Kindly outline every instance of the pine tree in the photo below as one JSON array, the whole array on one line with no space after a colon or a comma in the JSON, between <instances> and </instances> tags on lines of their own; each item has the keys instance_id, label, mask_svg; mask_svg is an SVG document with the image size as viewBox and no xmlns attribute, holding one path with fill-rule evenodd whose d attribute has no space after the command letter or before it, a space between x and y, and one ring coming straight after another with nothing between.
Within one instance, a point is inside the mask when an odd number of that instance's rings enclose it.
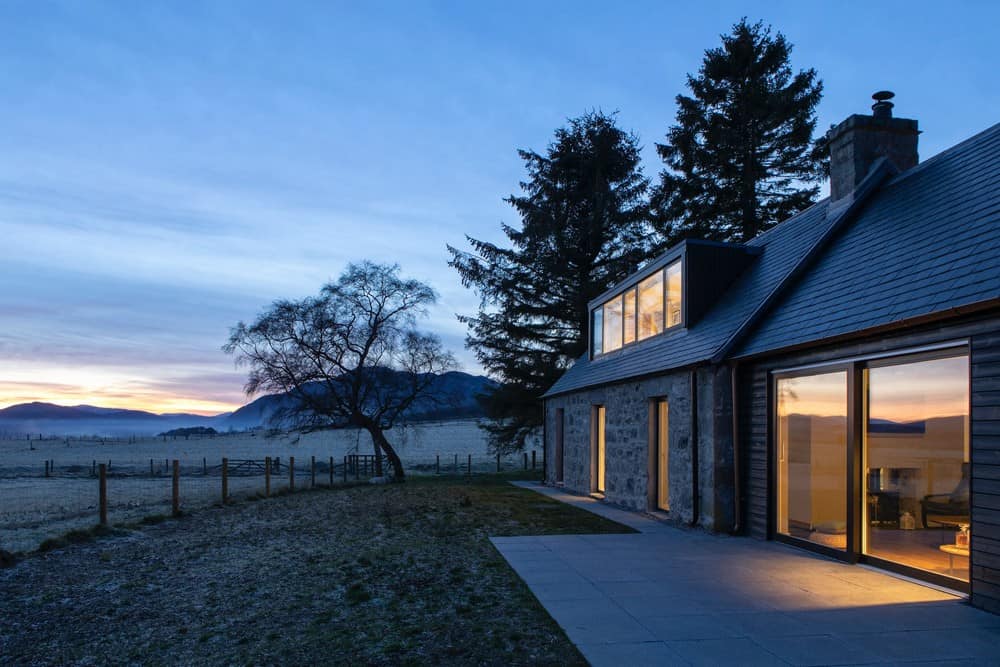
<instances>
[{"instance_id":1,"label":"pine tree","mask_svg":"<svg viewBox=\"0 0 1000 667\"><path fill-rule=\"evenodd\" d=\"M813 138L816 122L816 107L822 96L822 83L813 69L793 73L790 61L792 46L781 33L772 35L771 28L760 22L750 25L744 17L722 40L722 46L707 51L697 76L688 75L687 84L692 96L677 95L677 124L668 129L667 142L656 147L667 168L651 198L658 229L672 241L688 237L744 242L814 203L825 171L824 150Z\"/></svg>"},{"instance_id":2,"label":"pine tree","mask_svg":"<svg viewBox=\"0 0 1000 667\"><path fill-rule=\"evenodd\" d=\"M490 375L501 382L499 389L483 399L491 443L500 453L520 449L543 422L540 398L572 361L587 351L588 302L632 272L653 253L646 198L649 182L641 172L638 137L617 127L614 116L592 111L559 129L544 154L520 150L529 178L520 184L522 193L506 198L521 218L520 227L501 226L510 243L505 247L467 237L472 253L449 246L450 264L458 271L465 286L474 288L481 300L478 314L459 317L468 327L467 343Z\"/></svg>"}]
</instances>

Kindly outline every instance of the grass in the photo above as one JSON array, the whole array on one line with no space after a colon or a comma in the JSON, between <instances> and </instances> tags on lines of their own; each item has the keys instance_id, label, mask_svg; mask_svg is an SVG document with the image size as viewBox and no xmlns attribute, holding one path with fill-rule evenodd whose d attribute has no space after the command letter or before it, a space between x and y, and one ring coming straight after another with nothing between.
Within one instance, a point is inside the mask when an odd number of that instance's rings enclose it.
<instances>
[{"instance_id":1,"label":"grass","mask_svg":"<svg viewBox=\"0 0 1000 667\"><path fill-rule=\"evenodd\" d=\"M632 532L628 528L507 483L509 478L524 478L523 474L441 478L413 477L404 484L351 490L355 507L374 514L377 526L369 535L357 534L342 546L341 554L352 554L337 563L346 605L311 619L307 633L327 646L343 648L331 656L334 661L392 664L454 663L467 664L587 664L490 542L490 536Z\"/></svg>"},{"instance_id":2,"label":"grass","mask_svg":"<svg viewBox=\"0 0 1000 667\"><path fill-rule=\"evenodd\" d=\"M305 663L411 665L438 664L522 665L533 664L584 665L583 658L489 541L490 536L632 532L626 527L507 483L527 473L496 475L410 478L405 484L336 487L216 508L136 529L142 537L71 548L52 557L27 559L9 584L9 617L26 620L8 628L0 618L0 635L11 638L6 650L14 662L120 663L148 653L164 663L252 664ZM30 627L36 618L48 628L44 643L16 629ZM74 637L111 634L106 641L81 644ZM83 532L63 541L92 542L94 531ZM95 619L88 609L105 609L105 618ZM52 595L38 602L39 588Z\"/></svg>"}]
</instances>

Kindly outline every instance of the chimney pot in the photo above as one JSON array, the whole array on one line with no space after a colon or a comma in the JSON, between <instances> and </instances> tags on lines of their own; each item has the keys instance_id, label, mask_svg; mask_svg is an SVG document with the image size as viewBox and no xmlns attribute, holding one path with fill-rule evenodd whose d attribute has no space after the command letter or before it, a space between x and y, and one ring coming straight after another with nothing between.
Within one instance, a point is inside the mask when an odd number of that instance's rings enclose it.
<instances>
[{"instance_id":1,"label":"chimney pot","mask_svg":"<svg viewBox=\"0 0 1000 667\"><path fill-rule=\"evenodd\" d=\"M919 161L917 149L918 125L916 120L892 117L894 92L884 90L873 93L872 115L853 114L832 129L827 136L830 153L831 198L835 201L850 195L868 174L871 168L878 159L884 157L900 172L916 165Z\"/></svg>"},{"instance_id":2,"label":"chimney pot","mask_svg":"<svg viewBox=\"0 0 1000 667\"><path fill-rule=\"evenodd\" d=\"M894 105L890 100L896 95L891 91L877 91L871 98L877 101L872 105L873 117L878 118L891 118Z\"/></svg>"}]
</instances>

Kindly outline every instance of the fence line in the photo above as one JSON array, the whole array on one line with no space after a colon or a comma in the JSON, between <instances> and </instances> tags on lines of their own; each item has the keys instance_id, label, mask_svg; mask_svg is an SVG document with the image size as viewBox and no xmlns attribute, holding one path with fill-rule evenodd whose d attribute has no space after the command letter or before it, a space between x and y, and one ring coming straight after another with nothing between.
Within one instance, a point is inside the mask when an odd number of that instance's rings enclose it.
<instances>
[{"instance_id":1,"label":"fence line","mask_svg":"<svg viewBox=\"0 0 1000 667\"><path fill-rule=\"evenodd\" d=\"M42 460L36 467L0 471L0 548L9 551L31 551L45 540L97 524L128 524L223 504L238 498L254 500L309 489L359 483L373 477L377 466L374 454L347 454L338 460L313 456L297 461L294 456L257 459L218 459L217 465L203 457L200 461L150 460L148 464L117 464L112 460L69 463L51 459ZM537 470L539 458L534 450L519 457L468 454L462 461L457 453L451 461L436 455L433 461L405 462L406 475L475 475L517 470ZM382 473L391 474L391 466L386 456L382 456Z\"/></svg>"}]
</instances>

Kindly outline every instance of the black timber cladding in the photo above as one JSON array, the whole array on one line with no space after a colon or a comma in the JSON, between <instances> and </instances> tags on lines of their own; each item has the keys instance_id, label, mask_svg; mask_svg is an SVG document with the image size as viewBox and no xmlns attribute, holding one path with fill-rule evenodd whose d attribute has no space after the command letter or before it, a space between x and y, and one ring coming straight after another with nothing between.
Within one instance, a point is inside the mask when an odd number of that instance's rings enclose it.
<instances>
[{"instance_id":1,"label":"black timber cladding","mask_svg":"<svg viewBox=\"0 0 1000 667\"><path fill-rule=\"evenodd\" d=\"M688 242L685 253L684 280L684 322L688 327L696 324L713 307L720 297L760 253L762 249L758 246L700 243Z\"/></svg>"},{"instance_id":2,"label":"black timber cladding","mask_svg":"<svg viewBox=\"0 0 1000 667\"><path fill-rule=\"evenodd\" d=\"M972 465L971 488L972 499L971 584L973 603L991 611L1000 613L1000 319L997 319L993 330L972 336L971 345L971 451Z\"/></svg>"},{"instance_id":3,"label":"black timber cladding","mask_svg":"<svg viewBox=\"0 0 1000 667\"><path fill-rule=\"evenodd\" d=\"M772 529L773 457L769 427L773 406L770 390L773 370L851 358L900 352L920 347L954 342L963 346L967 343L970 356L970 419L972 552L970 572L972 603L1000 614L1000 307L990 312L955 320L909 327L893 335L880 334L754 361L740 368L740 439L743 458L742 484L744 488L743 517L746 533L755 538L767 540Z\"/></svg>"},{"instance_id":4,"label":"black timber cladding","mask_svg":"<svg viewBox=\"0 0 1000 667\"><path fill-rule=\"evenodd\" d=\"M761 319L733 356L744 357L811 343L1000 298L1000 123L889 181L830 244L810 268Z\"/></svg>"}]
</instances>

